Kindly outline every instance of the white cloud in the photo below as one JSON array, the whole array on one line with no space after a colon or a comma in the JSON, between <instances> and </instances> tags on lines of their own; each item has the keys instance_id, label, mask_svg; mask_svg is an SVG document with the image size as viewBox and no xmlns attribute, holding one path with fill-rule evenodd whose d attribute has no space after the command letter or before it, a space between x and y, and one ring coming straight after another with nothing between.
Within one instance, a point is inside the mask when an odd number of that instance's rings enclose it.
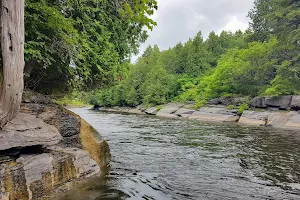
<instances>
[{"instance_id":1,"label":"white cloud","mask_svg":"<svg viewBox=\"0 0 300 200\"><path fill-rule=\"evenodd\" d=\"M224 30L235 32L238 30L240 30L245 31L248 27L248 23L243 22L238 20L237 16L232 16L230 21L221 29L217 32L220 33Z\"/></svg>"},{"instance_id":2,"label":"white cloud","mask_svg":"<svg viewBox=\"0 0 300 200\"><path fill-rule=\"evenodd\" d=\"M249 20L247 17L248 12L253 6L254 0L179 0L158 0L158 10L152 17L158 24L158 26L154 28L152 32L149 32L149 37L145 44L142 44L140 48L140 55L148 45L153 45L157 44L161 49L167 49L175 45L180 42L185 42L190 38L195 36L197 32L201 31L205 39L208 36L209 32L214 31L218 33L224 30L230 30L234 32L239 29L243 30L247 29ZM133 56L132 61L136 60L138 56Z\"/></svg>"}]
</instances>

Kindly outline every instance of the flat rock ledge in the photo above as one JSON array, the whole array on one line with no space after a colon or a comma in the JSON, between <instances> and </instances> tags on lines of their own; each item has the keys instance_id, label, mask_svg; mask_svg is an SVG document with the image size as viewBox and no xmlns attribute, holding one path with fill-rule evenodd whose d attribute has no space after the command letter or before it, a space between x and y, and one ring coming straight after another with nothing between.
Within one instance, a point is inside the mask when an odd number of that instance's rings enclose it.
<instances>
[{"instance_id":1,"label":"flat rock ledge","mask_svg":"<svg viewBox=\"0 0 300 200\"><path fill-rule=\"evenodd\" d=\"M265 107L265 109L247 110L240 114L239 114L237 109L228 109L226 106L218 104L219 105L208 105L197 110L192 108L192 104L189 102L184 104L180 103L170 103L164 106L157 112L157 107L153 107L145 109L140 106L136 108L131 108L134 110L139 109L141 111L136 114L144 113L142 114L153 115L160 117L171 118L181 118L200 121L209 122L231 122L238 123L243 125L256 126L266 126L291 130L300 130L300 111L289 111L284 109L291 107L296 108L300 108L300 96L285 96L281 97L258 97L253 99L252 104L256 104L256 107ZM114 109L114 113L121 109ZM274 107L267 107L266 104ZM241 99L240 102L244 102ZM133 113L132 111L127 113ZM108 109L102 108L103 109L107 110Z\"/></svg>"},{"instance_id":2,"label":"flat rock ledge","mask_svg":"<svg viewBox=\"0 0 300 200\"><path fill-rule=\"evenodd\" d=\"M63 138L59 132L54 126L47 124L40 119L33 115L23 113L19 113L15 119L8 123L0 133L0 151L16 147L24 147L40 145L45 146L54 145L59 143Z\"/></svg>"}]
</instances>

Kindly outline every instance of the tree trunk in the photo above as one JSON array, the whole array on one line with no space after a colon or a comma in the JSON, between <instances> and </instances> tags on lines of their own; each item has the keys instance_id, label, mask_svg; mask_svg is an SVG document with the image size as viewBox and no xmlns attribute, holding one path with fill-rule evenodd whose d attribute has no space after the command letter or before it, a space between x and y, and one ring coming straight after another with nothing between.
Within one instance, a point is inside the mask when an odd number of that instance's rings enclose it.
<instances>
[{"instance_id":1,"label":"tree trunk","mask_svg":"<svg viewBox=\"0 0 300 200\"><path fill-rule=\"evenodd\" d=\"M0 93L0 130L11 120L18 114L22 97L23 89L24 85L23 81L24 59L24 0L1 0L1 43L3 66L3 82L2 87Z\"/></svg>"}]
</instances>

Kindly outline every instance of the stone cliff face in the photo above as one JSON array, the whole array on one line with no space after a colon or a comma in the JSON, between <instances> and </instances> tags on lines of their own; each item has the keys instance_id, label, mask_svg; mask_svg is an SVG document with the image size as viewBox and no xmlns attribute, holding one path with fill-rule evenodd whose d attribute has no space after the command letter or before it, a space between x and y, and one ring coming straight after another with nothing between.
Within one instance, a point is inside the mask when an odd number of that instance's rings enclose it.
<instances>
[{"instance_id":1,"label":"stone cliff face","mask_svg":"<svg viewBox=\"0 0 300 200\"><path fill-rule=\"evenodd\" d=\"M85 121L75 114L53 103L47 98L41 95L25 92L21 109L21 113L0 132L0 200L20 200L37 199L49 193L56 188L74 180L99 175L105 168L108 164L110 158L109 147L106 141L102 139L99 133L95 130Z\"/></svg>"}]
</instances>

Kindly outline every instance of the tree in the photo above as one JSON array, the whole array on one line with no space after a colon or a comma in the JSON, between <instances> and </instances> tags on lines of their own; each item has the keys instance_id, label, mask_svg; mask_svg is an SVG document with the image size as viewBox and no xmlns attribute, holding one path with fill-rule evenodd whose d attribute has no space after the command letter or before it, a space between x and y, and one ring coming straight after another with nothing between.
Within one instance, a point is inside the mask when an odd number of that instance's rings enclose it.
<instances>
[{"instance_id":1,"label":"tree","mask_svg":"<svg viewBox=\"0 0 300 200\"><path fill-rule=\"evenodd\" d=\"M0 103L0 127L1 129L11 120L18 114L22 97L23 89L23 80L24 58L24 0L1 0L1 46L2 52L3 74L3 81L1 90Z\"/></svg>"},{"instance_id":2,"label":"tree","mask_svg":"<svg viewBox=\"0 0 300 200\"><path fill-rule=\"evenodd\" d=\"M300 1L290 0L256 0L254 9L250 11L249 15L252 20L250 26L254 34L254 38L260 40L266 40L272 35L276 36L278 40L278 44L274 49L273 56L278 58L276 73L276 77L272 82L272 87L267 90L267 94L277 95L286 94L295 94L300 93L300 54L300 47L299 43L300 39Z\"/></svg>"},{"instance_id":3,"label":"tree","mask_svg":"<svg viewBox=\"0 0 300 200\"><path fill-rule=\"evenodd\" d=\"M80 89L89 89L97 87L104 87L112 83L118 78L120 66L122 66L129 61L130 54L137 52L138 45L147 38L146 26L151 29L156 23L149 18L157 8L157 4L155 0L144 0L140 1L132 0L63 0L26 0L25 16L26 32L26 39L25 54L27 78L25 83L27 87L45 93L50 93L57 90L65 92L67 90L79 85L84 87Z\"/></svg>"}]
</instances>

